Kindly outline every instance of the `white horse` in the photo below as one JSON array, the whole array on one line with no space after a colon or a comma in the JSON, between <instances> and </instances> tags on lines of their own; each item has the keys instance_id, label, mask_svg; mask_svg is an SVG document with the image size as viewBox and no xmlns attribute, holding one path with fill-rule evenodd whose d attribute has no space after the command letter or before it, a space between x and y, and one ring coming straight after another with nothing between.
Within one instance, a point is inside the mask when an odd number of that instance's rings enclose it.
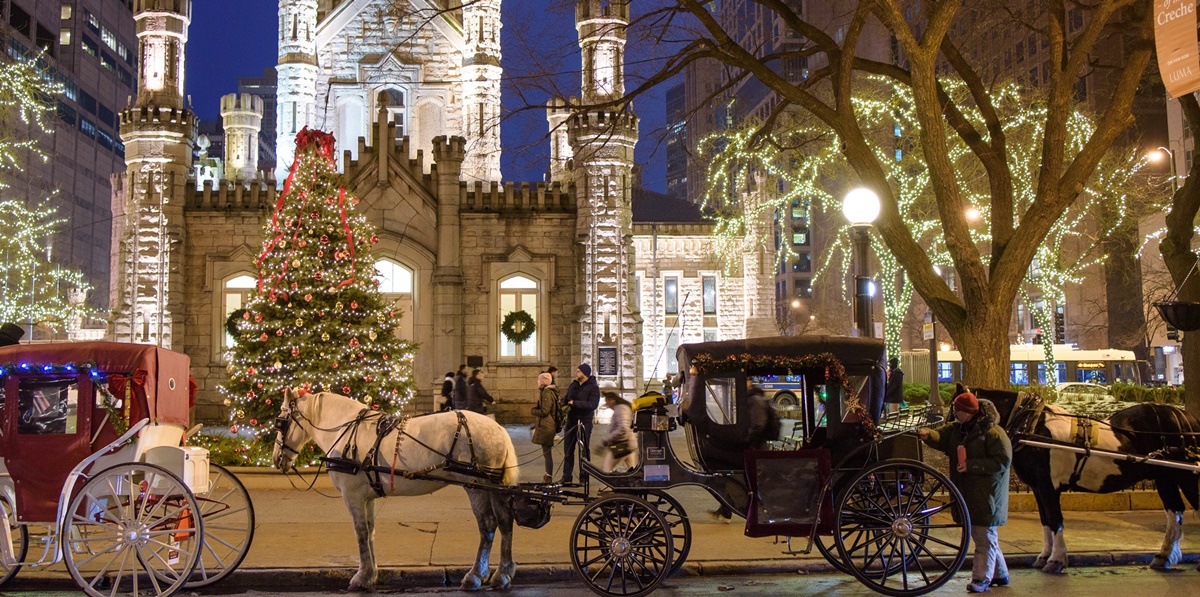
<instances>
[{"instance_id":1,"label":"white horse","mask_svg":"<svg viewBox=\"0 0 1200 597\"><path fill-rule=\"evenodd\" d=\"M285 472L294 469L295 455L311 440L331 458L364 459L378 441L378 464L396 469L394 477L387 472L377 474L377 487L387 496L412 496L428 494L447 486L445 482L423 478L407 478L403 473L425 473L463 482L482 482L481 477L445 470L446 462L473 463L480 470L495 473L499 485L516 486L519 476L517 457L508 431L491 419L473 412L445 412L412 418L402 423L390 421L351 398L331 393L289 392L276 422L277 438L272 458L276 467ZM515 570L512 554L513 517L509 497L503 493L474 488L466 489L480 531L480 544L475 562L460 583L463 590L478 590L489 578L492 589L509 589ZM350 584L350 590L373 590L378 577L373 543L375 524L374 500L379 496L366 469L353 474L331 470L329 474L350 512L358 540L360 565ZM502 534L500 561L494 575L489 575L489 561L497 526ZM381 421L385 421L385 434L381 439L377 433ZM389 423L399 423L388 431Z\"/></svg>"}]
</instances>

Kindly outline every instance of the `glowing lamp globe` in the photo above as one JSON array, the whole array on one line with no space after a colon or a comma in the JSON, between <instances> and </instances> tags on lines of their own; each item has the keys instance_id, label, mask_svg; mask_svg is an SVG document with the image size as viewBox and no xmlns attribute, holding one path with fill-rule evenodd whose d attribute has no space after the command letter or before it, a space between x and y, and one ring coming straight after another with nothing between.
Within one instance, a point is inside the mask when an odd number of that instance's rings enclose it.
<instances>
[{"instance_id":1,"label":"glowing lamp globe","mask_svg":"<svg viewBox=\"0 0 1200 597\"><path fill-rule=\"evenodd\" d=\"M849 192L844 199L842 209L844 215L852 225L871 225L880 214L880 202L878 197L873 191L863 188L858 188Z\"/></svg>"}]
</instances>

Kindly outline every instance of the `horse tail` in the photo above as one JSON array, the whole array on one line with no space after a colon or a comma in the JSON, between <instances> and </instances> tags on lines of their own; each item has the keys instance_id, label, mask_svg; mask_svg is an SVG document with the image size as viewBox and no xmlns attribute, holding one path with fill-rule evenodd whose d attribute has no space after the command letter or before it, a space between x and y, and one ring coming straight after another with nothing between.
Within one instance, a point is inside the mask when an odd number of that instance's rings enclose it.
<instances>
[{"instance_id":1,"label":"horse tail","mask_svg":"<svg viewBox=\"0 0 1200 597\"><path fill-rule=\"evenodd\" d=\"M509 486L518 486L520 477L518 456L510 437L506 432L503 437L506 439L505 445L504 472L501 481L502 485Z\"/></svg>"}]
</instances>

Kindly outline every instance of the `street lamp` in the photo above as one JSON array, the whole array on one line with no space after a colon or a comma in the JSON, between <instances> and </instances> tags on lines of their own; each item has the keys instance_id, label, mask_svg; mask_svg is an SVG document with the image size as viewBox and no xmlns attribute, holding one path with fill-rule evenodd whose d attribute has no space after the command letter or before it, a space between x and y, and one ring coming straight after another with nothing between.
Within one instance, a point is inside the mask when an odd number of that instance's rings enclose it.
<instances>
[{"instance_id":1,"label":"street lamp","mask_svg":"<svg viewBox=\"0 0 1200 597\"><path fill-rule=\"evenodd\" d=\"M878 196L871 190L864 188L857 188L850 191L844 199L842 209L845 216L851 225L854 256L856 262L855 271L855 327L860 337L873 337L872 308L873 285L871 280L869 258L869 231L880 211L880 202Z\"/></svg>"},{"instance_id":2,"label":"street lamp","mask_svg":"<svg viewBox=\"0 0 1200 597\"><path fill-rule=\"evenodd\" d=\"M1149 161L1158 162L1165 158L1169 158L1173 194L1178 192L1178 178L1176 170L1176 166L1173 152L1169 149L1161 146L1147 153L1146 157Z\"/></svg>"}]
</instances>

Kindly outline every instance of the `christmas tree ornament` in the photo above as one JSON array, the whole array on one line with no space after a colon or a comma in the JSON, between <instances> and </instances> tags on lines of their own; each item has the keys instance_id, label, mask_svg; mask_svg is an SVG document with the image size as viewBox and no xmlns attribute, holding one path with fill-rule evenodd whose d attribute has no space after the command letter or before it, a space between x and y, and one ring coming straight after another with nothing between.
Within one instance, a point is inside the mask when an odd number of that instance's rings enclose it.
<instances>
[{"instance_id":1,"label":"christmas tree ornament","mask_svg":"<svg viewBox=\"0 0 1200 597\"><path fill-rule=\"evenodd\" d=\"M249 321L251 317L250 311L246 311L243 315L243 319L247 321Z\"/></svg>"},{"instance_id":2,"label":"christmas tree ornament","mask_svg":"<svg viewBox=\"0 0 1200 597\"><path fill-rule=\"evenodd\" d=\"M327 342L329 341L330 337L331 336L327 333L323 333L321 336L321 340Z\"/></svg>"},{"instance_id":3,"label":"christmas tree ornament","mask_svg":"<svg viewBox=\"0 0 1200 597\"><path fill-rule=\"evenodd\" d=\"M298 357L300 353L300 349L297 347L293 347L291 351L292 356L294 357Z\"/></svg>"},{"instance_id":4,"label":"christmas tree ornament","mask_svg":"<svg viewBox=\"0 0 1200 597\"><path fill-rule=\"evenodd\" d=\"M339 301L335 303L335 310L341 311L344 307L343 302Z\"/></svg>"},{"instance_id":5,"label":"christmas tree ornament","mask_svg":"<svg viewBox=\"0 0 1200 597\"><path fill-rule=\"evenodd\" d=\"M312 294L307 294L304 296L304 300L307 302L311 302L313 298Z\"/></svg>"},{"instance_id":6,"label":"christmas tree ornament","mask_svg":"<svg viewBox=\"0 0 1200 597\"><path fill-rule=\"evenodd\" d=\"M295 324L298 327L303 327L304 325L304 321L305 320L297 318Z\"/></svg>"},{"instance_id":7,"label":"christmas tree ornament","mask_svg":"<svg viewBox=\"0 0 1200 597\"><path fill-rule=\"evenodd\" d=\"M281 369L282 367L282 363L278 360L274 362L273 366L276 370L277 371Z\"/></svg>"},{"instance_id":8,"label":"christmas tree ornament","mask_svg":"<svg viewBox=\"0 0 1200 597\"><path fill-rule=\"evenodd\" d=\"M368 337L373 341L377 339L378 335L374 330L373 330L369 332Z\"/></svg>"}]
</instances>

